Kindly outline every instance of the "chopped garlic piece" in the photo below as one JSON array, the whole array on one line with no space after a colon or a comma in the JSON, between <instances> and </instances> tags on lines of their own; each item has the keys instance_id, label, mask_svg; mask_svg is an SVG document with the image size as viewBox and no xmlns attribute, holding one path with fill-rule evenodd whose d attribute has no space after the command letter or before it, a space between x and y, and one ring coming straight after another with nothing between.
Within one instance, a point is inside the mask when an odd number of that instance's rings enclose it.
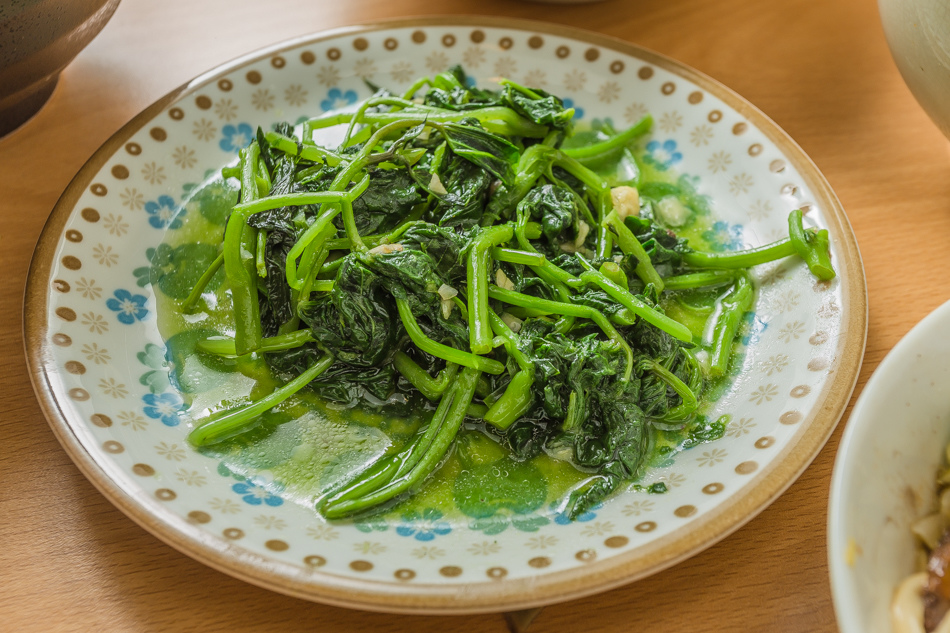
<instances>
[{"instance_id":1,"label":"chopped garlic piece","mask_svg":"<svg viewBox=\"0 0 950 633\"><path fill-rule=\"evenodd\" d=\"M620 218L622 220L630 216L639 216L640 210L639 194L636 188L628 186L619 186L611 189L611 198L614 209Z\"/></svg>"},{"instance_id":2,"label":"chopped garlic piece","mask_svg":"<svg viewBox=\"0 0 950 633\"><path fill-rule=\"evenodd\" d=\"M522 320L507 312L503 312L500 316L501 320L515 333L518 333L521 329L523 324Z\"/></svg>"},{"instance_id":3,"label":"chopped garlic piece","mask_svg":"<svg viewBox=\"0 0 950 633\"><path fill-rule=\"evenodd\" d=\"M453 298L458 295L458 290L446 284L442 284L438 289L438 293L443 300L449 300Z\"/></svg>"},{"instance_id":4,"label":"chopped garlic piece","mask_svg":"<svg viewBox=\"0 0 950 633\"><path fill-rule=\"evenodd\" d=\"M569 242L564 242L560 244L560 249L565 252L573 254L578 250L573 243Z\"/></svg>"},{"instance_id":5,"label":"chopped garlic piece","mask_svg":"<svg viewBox=\"0 0 950 633\"><path fill-rule=\"evenodd\" d=\"M659 201L656 210L662 221L666 224L673 227L683 226L688 220L691 213L689 209L682 204L679 199L673 196L668 196Z\"/></svg>"},{"instance_id":6,"label":"chopped garlic piece","mask_svg":"<svg viewBox=\"0 0 950 633\"><path fill-rule=\"evenodd\" d=\"M432 173L429 185L429 189L436 194L443 195L447 194L447 191L441 182L439 178L437 173Z\"/></svg>"},{"instance_id":7,"label":"chopped garlic piece","mask_svg":"<svg viewBox=\"0 0 950 633\"><path fill-rule=\"evenodd\" d=\"M390 254L394 252L399 252L405 250L404 246L400 243L395 243L391 244L382 244L368 251L369 254Z\"/></svg>"},{"instance_id":8,"label":"chopped garlic piece","mask_svg":"<svg viewBox=\"0 0 950 633\"><path fill-rule=\"evenodd\" d=\"M451 314L455 304L452 299L443 299L441 302L441 309L442 315L444 319L448 319Z\"/></svg>"},{"instance_id":9,"label":"chopped garlic piece","mask_svg":"<svg viewBox=\"0 0 950 633\"><path fill-rule=\"evenodd\" d=\"M515 290L515 286L513 282L509 279L502 269L499 268L495 274L495 282L498 287L508 290L513 291Z\"/></svg>"},{"instance_id":10,"label":"chopped garlic piece","mask_svg":"<svg viewBox=\"0 0 950 633\"><path fill-rule=\"evenodd\" d=\"M584 221L580 219L579 223L577 236L574 242L574 246L578 249L582 247L590 231L590 226Z\"/></svg>"}]
</instances>

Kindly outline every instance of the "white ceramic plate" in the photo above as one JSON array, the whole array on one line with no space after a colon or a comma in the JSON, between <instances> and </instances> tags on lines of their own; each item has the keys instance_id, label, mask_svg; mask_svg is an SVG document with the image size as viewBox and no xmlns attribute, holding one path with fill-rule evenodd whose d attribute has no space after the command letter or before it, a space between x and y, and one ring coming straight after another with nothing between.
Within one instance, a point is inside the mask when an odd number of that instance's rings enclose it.
<instances>
[{"instance_id":1,"label":"white ceramic plate","mask_svg":"<svg viewBox=\"0 0 950 633\"><path fill-rule=\"evenodd\" d=\"M344 29L279 44L211 70L152 105L108 141L79 173L56 206L35 253L26 300L27 349L37 394L55 432L75 461L113 503L163 540L201 561L256 584L301 597L360 608L409 612L472 612L526 608L597 592L651 574L715 543L753 517L794 481L823 445L846 406L858 372L866 334L866 289L859 253L845 215L828 184L802 151L771 121L728 89L679 63L623 42L558 26L484 18L435 18ZM818 284L799 261L757 269L759 298L745 338L748 346L731 387L708 414L732 416L724 439L696 447L649 473L643 484L664 481L669 494L622 493L571 523L546 504L524 516L503 508L482 522L430 508L369 523L328 524L269 471L251 472L247 481L189 448L176 414L182 403L170 385L155 316L156 288L149 283L148 267L174 270L174 260L154 249L201 209L183 201L208 174L230 161L255 128L347 105L369 94L362 78L395 88L459 62L484 86L503 75L570 98L582 121L605 117L624 127L651 111L657 124L644 149L658 169L675 169L710 200L718 240L740 249L785 236L788 211L804 207L807 225L829 229L838 279Z\"/></svg>"},{"instance_id":2,"label":"white ceramic plate","mask_svg":"<svg viewBox=\"0 0 950 633\"><path fill-rule=\"evenodd\" d=\"M950 362L950 303L946 303L913 328L884 359L865 387L851 415L835 460L829 508L828 553L835 610L842 633L891 633L889 609L894 590L903 579L915 571L916 545L909 525L935 509L935 478L944 460L945 448L950 438Z\"/></svg>"}]
</instances>

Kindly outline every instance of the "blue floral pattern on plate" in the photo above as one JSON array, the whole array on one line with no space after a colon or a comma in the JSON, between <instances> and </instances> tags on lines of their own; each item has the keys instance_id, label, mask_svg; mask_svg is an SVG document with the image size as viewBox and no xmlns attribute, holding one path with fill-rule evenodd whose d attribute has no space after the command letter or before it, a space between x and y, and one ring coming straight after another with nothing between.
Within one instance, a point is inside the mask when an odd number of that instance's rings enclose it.
<instances>
[{"instance_id":1,"label":"blue floral pattern on plate","mask_svg":"<svg viewBox=\"0 0 950 633\"><path fill-rule=\"evenodd\" d=\"M117 319L124 324L131 324L138 320L140 321L146 317L148 310L144 307L147 301L147 297L143 295L133 294L128 291L123 289L119 289L114 292L114 297L107 300L106 305L112 311L117 313Z\"/></svg>"},{"instance_id":2,"label":"blue floral pattern on plate","mask_svg":"<svg viewBox=\"0 0 950 633\"><path fill-rule=\"evenodd\" d=\"M236 152L247 146L254 137L254 131L248 123L240 123L236 125L229 124L222 127L223 138L218 142L221 149L228 152Z\"/></svg>"},{"instance_id":3,"label":"blue floral pattern on plate","mask_svg":"<svg viewBox=\"0 0 950 633\"><path fill-rule=\"evenodd\" d=\"M283 504L283 499L279 496L272 493L262 486L250 480L232 484L232 490L236 493L242 496L243 501L251 505L258 506L264 504L272 507L276 507Z\"/></svg>"},{"instance_id":4,"label":"blue floral pattern on plate","mask_svg":"<svg viewBox=\"0 0 950 633\"><path fill-rule=\"evenodd\" d=\"M320 106L324 111L328 111L346 107L355 103L358 98L356 91L352 90L343 91L339 88L333 88L329 90L327 98L320 101Z\"/></svg>"},{"instance_id":5,"label":"blue floral pattern on plate","mask_svg":"<svg viewBox=\"0 0 950 633\"><path fill-rule=\"evenodd\" d=\"M396 532L401 536L414 538L419 541L431 541L438 535L445 535L451 532L451 526L446 522L441 520L444 514L434 508L427 508L420 513L416 511L407 512L402 515L403 524L396 528Z\"/></svg>"},{"instance_id":6,"label":"blue floral pattern on plate","mask_svg":"<svg viewBox=\"0 0 950 633\"><path fill-rule=\"evenodd\" d=\"M181 398L175 393L150 394L143 395L143 400L145 403L144 412L147 417L154 419L158 419L166 426L176 426L180 423L178 412L184 409L184 404Z\"/></svg>"},{"instance_id":7,"label":"blue floral pattern on plate","mask_svg":"<svg viewBox=\"0 0 950 633\"><path fill-rule=\"evenodd\" d=\"M711 228L703 233L703 237L710 245L712 250L717 252L739 250L744 249L743 232L743 227L737 224L733 224L723 221L717 221L712 224Z\"/></svg>"},{"instance_id":8,"label":"blue floral pattern on plate","mask_svg":"<svg viewBox=\"0 0 950 633\"><path fill-rule=\"evenodd\" d=\"M157 394L162 393L170 387L169 373L171 368L166 358L164 347L152 343L148 343L143 352L138 352L137 357L140 362L152 369L140 376L139 381L142 384L148 386L152 394Z\"/></svg>"},{"instance_id":9,"label":"blue floral pattern on plate","mask_svg":"<svg viewBox=\"0 0 950 633\"><path fill-rule=\"evenodd\" d=\"M162 195L157 200L146 202L144 206L145 210L149 215L149 224L156 229L161 229L165 228L174 229L180 228L183 222L182 217L186 213L185 209L178 209L173 198L167 195Z\"/></svg>"},{"instance_id":10,"label":"blue floral pattern on plate","mask_svg":"<svg viewBox=\"0 0 950 633\"><path fill-rule=\"evenodd\" d=\"M683 154L677 150L677 144L675 140L669 139L665 141L652 140L646 144L647 153L644 157L644 160L652 165L657 169L661 171L665 171L682 160Z\"/></svg>"}]
</instances>

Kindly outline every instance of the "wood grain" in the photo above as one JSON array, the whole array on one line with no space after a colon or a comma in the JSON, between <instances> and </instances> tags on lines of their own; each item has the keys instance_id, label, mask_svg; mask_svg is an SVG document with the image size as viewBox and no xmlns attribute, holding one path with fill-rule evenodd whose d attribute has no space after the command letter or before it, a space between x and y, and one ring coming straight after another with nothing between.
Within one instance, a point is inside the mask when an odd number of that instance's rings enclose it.
<instances>
[{"instance_id":1,"label":"wood grain","mask_svg":"<svg viewBox=\"0 0 950 633\"><path fill-rule=\"evenodd\" d=\"M248 0L163 1L125 0L100 36L66 70L49 104L32 121L0 142L0 354L0 518L0 629L15 631L354 631L504 631L503 617L417 617L359 613L280 596L206 568L158 541L111 506L75 468L54 438L33 396L22 353L22 292L33 247L49 211L73 175L97 147L143 107L196 74L247 51L310 31L392 17L434 13L434 3L417 0L286 0L277 4ZM938 274L950 258L950 154L947 142L912 99L890 59L873 2L866 0L786 0L772 4L751 0L617 0L581 6L544 5L500 0L457 0L437 8L442 13L477 13L544 19L616 36L670 55L718 79L750 100L791 134L825 174L846 208L863 253L870 296L868 346L856 396L882 358L915 323L950 297L950 276ZM825 553L826 504L834 455L847 415L829 443L796 484L759 517L712 549L651 578L601 595L545 608L532 624L531 631L835 632Z\"/></svg>"}]
</instances>

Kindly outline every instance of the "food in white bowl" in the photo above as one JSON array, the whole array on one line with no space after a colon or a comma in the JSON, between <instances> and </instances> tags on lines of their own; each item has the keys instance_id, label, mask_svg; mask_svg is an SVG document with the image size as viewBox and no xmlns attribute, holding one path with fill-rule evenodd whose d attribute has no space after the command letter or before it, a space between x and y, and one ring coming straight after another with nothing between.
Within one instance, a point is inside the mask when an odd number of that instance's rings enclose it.
<instances>
[{"instance_id":1,"label":"food in white bowl","mask_svg":"<svg viewBox=\"0 0 950 633\"><path fill-rule=\"evenodd\" d=\"M903 631L892 624L891 610L898 587L917 570L918 553L914 527L919 520L937 510L937 477L944 465L944 449L950 436L950 408L945 397L950 387L950 366L946 362L950 347L946 334L950 326L950 302L924 319L895 347L872 376L853 411L838 452L833 475L829 511L828 550L833 598L838 623L842 633L898 633Z\"/></svg>"},{"instance_id":2,"label":"food in white bowl","mask_svg":"<svg viewBox=\"0 0 950 633\"><path fill-rule=\"evenodd\" d=\"M938 475L935 482L936 499L935 510L920 518L910 527L920 543L916 559L917 572L904 579L896 590L891 607L891 620L896 633L945 633L950 631L950 618L946 617L950 607L950 578L946 574L950 561L950 532L947 528L950 521L950 490L947 486L950 470L945 465Z\"/></svg>"}]
</instances>

